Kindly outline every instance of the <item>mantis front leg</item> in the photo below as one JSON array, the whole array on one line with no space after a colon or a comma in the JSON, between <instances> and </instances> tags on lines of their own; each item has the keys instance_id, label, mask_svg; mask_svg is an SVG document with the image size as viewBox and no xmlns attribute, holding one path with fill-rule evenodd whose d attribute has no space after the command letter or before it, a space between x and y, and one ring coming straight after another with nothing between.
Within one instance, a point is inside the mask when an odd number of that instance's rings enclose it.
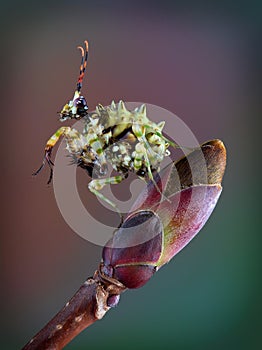
<instances>
[{"instance_id":1,"label":"mantis front leg","mask_svg":"<svg viewBox=\"0 0 262 350\"><path fill-rule=\"evenodd\" d=\"M63 126L65 127L60 127L48 140L45 147L45 152L42 164L41 165L37 171L33 173L33 175L37 175L42 169L45 165L47 163L50 169L50 174L49 179L47 183L50 184L52 180L53 174L53 168L54 164L51 159L51 155L52 151L53 148L62 136L67 136L73 134L71 133L78 134L79 134L76 130L69 127Z\"/></svg>"}]
</instances>

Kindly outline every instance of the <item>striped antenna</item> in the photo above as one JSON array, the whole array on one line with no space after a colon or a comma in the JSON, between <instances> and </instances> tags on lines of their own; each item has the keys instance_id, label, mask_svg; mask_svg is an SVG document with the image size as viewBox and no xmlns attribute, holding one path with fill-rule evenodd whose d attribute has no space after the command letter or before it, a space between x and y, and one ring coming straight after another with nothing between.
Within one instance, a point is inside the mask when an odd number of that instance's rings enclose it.
<instances>
[{"instance_id":1,"label":"striped antenna","mask_svg":"<svg viewBox=\"0 0 262 350\"><path fill-rule=\"evenodd\" d=\"M80 71L78 80L77 85L77 91L80 93L82 87L82 83L84 76L87 64L88 54L88 41L85 41L85 51L83 47L79 46L76 48L80 49L81 53L81 60Z\"/></svg>"}]
</instances>

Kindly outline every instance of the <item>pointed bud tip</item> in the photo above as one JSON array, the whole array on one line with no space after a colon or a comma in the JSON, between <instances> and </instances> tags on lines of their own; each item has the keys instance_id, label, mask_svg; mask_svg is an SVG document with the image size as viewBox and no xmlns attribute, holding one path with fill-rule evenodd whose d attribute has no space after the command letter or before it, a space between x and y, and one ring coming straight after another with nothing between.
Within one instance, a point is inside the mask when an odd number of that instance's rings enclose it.
<instances>
[{"instance_id":1,"label":"pointed bud tip","mask_svg":"<svg viewBox=\"0 0 262 350\"><path fill-rule=\"evenodd\" d=\"M226 166L226 149L222 141L218 139L215 139L202 144L201 148L203 152L208 168L208 183L211 184L221 184L225 170Z\"/></svg>"}]
</instances>

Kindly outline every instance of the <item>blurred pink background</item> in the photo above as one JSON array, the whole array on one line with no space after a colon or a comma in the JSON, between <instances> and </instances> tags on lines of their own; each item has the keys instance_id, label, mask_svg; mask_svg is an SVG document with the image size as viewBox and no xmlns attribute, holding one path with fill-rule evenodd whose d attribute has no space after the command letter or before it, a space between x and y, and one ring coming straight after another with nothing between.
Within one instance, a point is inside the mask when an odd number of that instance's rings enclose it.
<instances>
[{"instance_id":1,"label":"blurred pink background","mask_svg":"<svg viewBox=\"0 0 262 350\"><path fill-rule=\"evenodd\" d=\"M196 239L142 289L125 293L118 308L110 312L105 319L91 327L69 345L67 349L82 349L92 346L96 349L121 348L153 349L163 345L166 349L215 349L242 348L257 349L257 333L262 324L257 315L261 307L258 268L261 262L259 249L261 241L258 219L259 207L254 186L260 179L258 161L255 154L255 141L258 136L258 96L259 36L258 25L260 8L254 4L234 6L227 5L213 6L164 2L143 2L97 1L17 2L2 2L2 78L1 82L2 110L2 226L1 235L2 349L16 349L22 347L64 304L86 278L93 273L101 258L101 248L85 241L73 232L64 221L57 207L52 188L46 185L48 174L46 169L36 179L30 175L40 165L46 140L60 125L56 113L73 94L79 67L79 53L75 48L88 38L90 44L90 55L83 90L92 111L98 102L107 105L113 100L138 101L158 105L175 113L188 125L201 142L214 138L222 138L228 149L228 165L221 199L212 217ZM88 179L79 169L80 185L87 202L91 202L99 213L100 207L86 188Z\"/></svg>"}]
</instances>

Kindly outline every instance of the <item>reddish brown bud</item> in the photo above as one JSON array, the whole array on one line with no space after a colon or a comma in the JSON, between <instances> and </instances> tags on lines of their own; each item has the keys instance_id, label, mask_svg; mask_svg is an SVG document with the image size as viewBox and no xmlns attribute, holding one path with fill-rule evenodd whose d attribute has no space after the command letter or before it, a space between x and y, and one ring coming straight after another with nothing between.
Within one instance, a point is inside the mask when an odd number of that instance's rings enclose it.
<instances>
[{"instance_id":1,"label":"reddish brown bud","mask_svg":"<svg viewBox=\"0 0 262 350\"><path fill-rule=\"evenodd\" d=\"M118 280L128 288L137 288L142 286L151 278L155 271L166 263L186 245L201 229L211 214L216 204L222 190L221 183L225 169L226 159L226 153L223 143L217 139L204 144L198 149L166 169L154 178L158 186L162 190L163 198L154 184L150 182L135 203L130 214L103 250L103 258L104 262L103 273Z\"/></svg>"},{"instance_id":2,"label":"reddish brown bud","mask_svg":"<svg viewBox=\"0 0 262 350\"><path fill-rule=\"evenodd\" d=\"M156 215L151 211L142 211L136 213L125 220L123 224L103 249L103 256L104 266L102 272L109 277L112 277L118 280L128 288L138 288L145 284L152 276L155 271L155 268L162 252L163 232L162 224L157 215Z\"/></svg>"}]
</instances>

